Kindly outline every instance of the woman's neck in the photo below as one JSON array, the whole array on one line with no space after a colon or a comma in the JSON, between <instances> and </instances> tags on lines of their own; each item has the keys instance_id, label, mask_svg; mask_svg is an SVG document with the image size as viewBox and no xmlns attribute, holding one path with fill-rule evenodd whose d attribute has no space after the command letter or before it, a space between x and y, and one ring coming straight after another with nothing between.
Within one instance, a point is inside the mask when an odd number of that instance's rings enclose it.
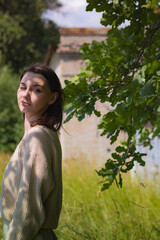
<instances>
[{"instance_id":1,"label":"woman's neck","mask_svg":"<svg viewBox=\"0 0 160 240\"><path fill-rule=\"evenodd\" d=\"M24 127L25 131L24 134L28 134L26 133L31 129L31 125L29 120L25 115Z\"/></svg>"},{"instance_id":2,"label":"woman's neck","mask_svg":"<svg viewBox=\"0 0 160 240\"><path fill-rule=\"evenodd\" d=\"M35 114L37 115L31 115L25 114L24 127L25 131L24 135L25 134L32 128L31 123L35 121L39 118L40 115Z\"/></svg>"}]
</instances>

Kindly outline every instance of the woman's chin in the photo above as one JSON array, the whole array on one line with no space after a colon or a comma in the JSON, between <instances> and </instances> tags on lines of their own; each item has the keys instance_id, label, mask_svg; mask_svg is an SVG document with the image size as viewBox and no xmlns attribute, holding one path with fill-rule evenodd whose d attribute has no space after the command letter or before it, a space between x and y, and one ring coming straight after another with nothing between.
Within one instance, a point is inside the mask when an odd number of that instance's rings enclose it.
<instances>
[{"instance_id":1,"label":"woman's chin","mask_svg":"<svg viewBox=\"0 0 160 240\"><path fill-rule=\"evenodd\" d=\"M20 108L20 111L23 113L28 113L29 111L28 110L24 108Z\"/></svg>"}]
</instances>

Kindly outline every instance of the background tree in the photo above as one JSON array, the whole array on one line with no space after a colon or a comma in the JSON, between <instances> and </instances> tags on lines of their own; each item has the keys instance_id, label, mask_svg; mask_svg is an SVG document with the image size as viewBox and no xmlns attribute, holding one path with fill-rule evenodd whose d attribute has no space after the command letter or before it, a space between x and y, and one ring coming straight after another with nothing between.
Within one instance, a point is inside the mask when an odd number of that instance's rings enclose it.
<instances>
[{"instance_id":1,"label":"background tree","mask_svg":"<svg viewBox=\"0 0 160 240\"><path fill-rule=\"evenodd\" d=\"M141 165L146 165L142 157L146 154L141 153L136 150L136 140L135 136L139 134L139 142L145 146L152 148L152 139L157 136L160 136L160 42L160 1L156 0L135 0L131 1L127 0L87 0L88 5L86 10L89 11L95 10L103 13L101 21L102 25L111 27L106 37L105 41L99 42L93 41L92 44L85 44L81 50L82 57L86 62L86 68L81 71L77 76L65 81L66 85L65 89L66 99L66 111L67 115L66 122L74 116L80 121L87 115L94 113L97 117L102 117L98 128L103 130L101 135L106 135L110 140L111 145L115 142L121 131L125 132L127 136L127 141L120 144L112 154L110 159L107 159L104 168L96 172L104 178L102 190L108 189L115 179L118 186L122 186L122 178L121 174L127 172L133 168L135 160ZM113 109L101 116L101 112L94 108L97 100L103 103L109 102ZM121 24L127 22L127 24L122 28ZM151 127L147 127L148 122Z\"/></svg>"},{"instance_id":2,"label":"background tree","mask_svg":"<svg viewBox=\"0 0 160 240\"><path fill-rule=\"evenodd\" d=\"M53 9L60 6L57 0L17 0L13 1L5 0L0 0L0 52L4 57L5 63L8 64L17 72L23 67L37 61L43 61L49 45L55 48L59 40L59 35L57 26L53 22L42 19L42 14L48 9Z\"/></svg>"},{"instance_id":3,"label":"background tree","mask_svg":"<svg viewBox=\"0 0 160 240\"><path fill-rule=\"evenodd\" d=\"M6 151L7 150L14 150L16 146L19 141L20 137L22 137L22 126L23 124L22 115L18 109L17 101L16 98L16 94L19 83L19 76L15 75L7 65L3 65L2 63L2 59L1 58L0 69L0 150Z\"/></svg>"}]
</instances>

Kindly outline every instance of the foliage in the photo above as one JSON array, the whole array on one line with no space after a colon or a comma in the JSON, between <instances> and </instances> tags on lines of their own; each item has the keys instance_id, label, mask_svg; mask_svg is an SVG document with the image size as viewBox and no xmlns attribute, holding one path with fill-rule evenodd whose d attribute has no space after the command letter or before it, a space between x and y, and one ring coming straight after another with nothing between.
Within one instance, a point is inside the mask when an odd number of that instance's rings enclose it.
<instances>
[{"instance_id":1,"label":"foliage","mask_svg":"<svg viewBox=\"0 0 160 240\"><path fill-rule=\"evenodd\" d=\"M93 41L92 44L85 44L81 50L82 56L86 63L86 68L82 69L80 73L69 80L65 81L66 85L65 89L66 101L66 112L68 115L65 122L70 120L75 115L80 122L86 115L94 114L98 117L102 117L98 128L102 130L102 134L109 138L112 145L115 142L121 131L125 132L127 136L127 141L120 144L102 169L96 172L104 178L102 190L108 189L115 179L118 186L122 187L122 178L121 174L127 172L133 168L135 160L141 165L145 165L143 158L144 154L136 151L136 135L139 135L140 143L146 146L152 147L152 139L156 136L160 136L160 61L160 1L156 0L136 0L132 1L124 0L114 0L110 1L106 0L87 0L88 4L87 11L91 11L94 9L98 12L103 12L101 23L105 26L111 25L105 40L101 42ZM111 110L102 115L100 111L95 108L95 104L98 100L103 104L109 103L111 106ZM120 28L121 24L126 22L128 21L127 25Z\"/></svg>"},{"instance_id":2,"label":"foliage","mask_svg":"<svg viewBox=\"0 0 160 240\"><path fill-rule=\"evenodd\" d=\"M18 108L16 96L16 92L18 87L19 81L18 76L14 74L13 73L7 66L4 66L0 65L0 150L14 150L17 144L22 136L22 126L23 122L22 117Z\"/></svg>"},{"instance_id":3,"label":"foliage","mask_svg":"<svg viewBox=\"0 0 160 240\"><path fill-rule=\"evenodd\" d=\"M17 0L13 1L5 0L0 0L0 53L5 56L5 63L10 65L16 72L23 67L37 61L43 61L48 47L52 48L56 46L59 40L59 36L58 29L54 23L50 21L47 21L41 18L42 14L49 8L52 9L59 6L58 0Z\"/></svg>"},{"instance_id":4,"label":"foliage","mask_svg":"<svg viewBox=\"0 0 160 240\"><path fill-rule=\"evenodd\" d=\"M147 183L143 181L144 187L143 186L138 178L134 179L130 179L128 175L124 177L125 184L122 190L117 189L115 185L107 191L101 193L99 183L97 185L98 177L94 170L94 166L87 165L85 159L75 159L73 160L68 160L65 164L63 174L64 187L63 192L63 206L58 227L56 231L58 239L65 240L129 240L135 240L139 239L144 240L156 240L160 238L160 218L158 212L159 212L160 192L159 181ZM0 153L0 166L4 166L4 162L7 163L8 156L2 155ZM0 177L2 174L2 168L0 168ZM4 240L1 234L0 236L0 240ZM0 235L2 230L1 225L0 226ZM2 179L0 178L0 184Z\"/></svg>"}]
</instances>

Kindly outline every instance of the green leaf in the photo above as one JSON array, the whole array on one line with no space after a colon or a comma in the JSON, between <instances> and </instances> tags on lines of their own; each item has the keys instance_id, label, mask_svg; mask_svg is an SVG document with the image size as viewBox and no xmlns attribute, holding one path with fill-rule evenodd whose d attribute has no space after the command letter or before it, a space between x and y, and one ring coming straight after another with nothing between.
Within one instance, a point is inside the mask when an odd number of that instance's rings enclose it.
<instances>
[{"instance_id":1,"label":"green leaf","mask_svg":"<svg viewBox=\"0 0 160 240\"><path fill-rule=\"evenodd\" d=\"M118 146L117 148L116 146L116 152L121 153L126 151L126 148L122 146Z\"/></svg>"},{"instance_id":2,"label":"green leaf","mask_svg":"<svg viewBox=\"0 0 160 240\"><path fill-rule=\"evenodd\" d=\"M101 190L103 191L107 189L109 189L109 188L111 184L110 183L107 183L103 184L103 186Z\"/></svg>"},{"instance_id":3,"label":"green leaf","mask_svg":"<svg viewBox=\"0 0 160 240\"><path fill-rule=\"evenodd\" d=\"M66 123L72 119L74 115L75 111L72 112L68 115L64 121L64 123Z\"/></svg>"},{"instance_id":4,"label":"green leaf","mask_svg":"<svg viewBox=\"0 0 160 240\"><path fill-rule=\"evenodd\" d=\"M153 95L154 95L154 90L152 86L149 86L147 85L145 86L139 90L140 95L147 97L149 97Z\"/></svg>"},{"instance_id":5,"label":"green leaf","mask_svg":"<svg viewBox=\"0 0 160 240\"><path fill-rule=\"evenodd\" d=\"M121 161L121 156L120 155L116 153L112 153L113 160L114 159L115 159L119 161L120 163Z\"/></svg>"},{"instance_id":6,"label":"green leaf","mask_svg":"<svg viewBox=\"0 0 160 240\"><path fill-rule=\"evenodd\" d=\"M119 172L119 185L122 189L122 176Z\"/></svg>"},{"instance_id":7,"label":"green leaf","mask_svg":"<svg viewBox=\"0 0 160 240\"><path fill-rule=\"evenodd\" d=\"M85 117L85 113L81 114L83 115L78 116L78 121L82 121Z\"/></svg>"},{"instance_id":8,"label":"green leaf","mask_svg":"<svg viewBox=\"0 0 160 240\"><path fill-rule=\"evenodd\" d=\"M97 111L95 108L94 110L94 114L98 117L102 116L101 115L100 111Z\"/></svg>"}]
</instances>

